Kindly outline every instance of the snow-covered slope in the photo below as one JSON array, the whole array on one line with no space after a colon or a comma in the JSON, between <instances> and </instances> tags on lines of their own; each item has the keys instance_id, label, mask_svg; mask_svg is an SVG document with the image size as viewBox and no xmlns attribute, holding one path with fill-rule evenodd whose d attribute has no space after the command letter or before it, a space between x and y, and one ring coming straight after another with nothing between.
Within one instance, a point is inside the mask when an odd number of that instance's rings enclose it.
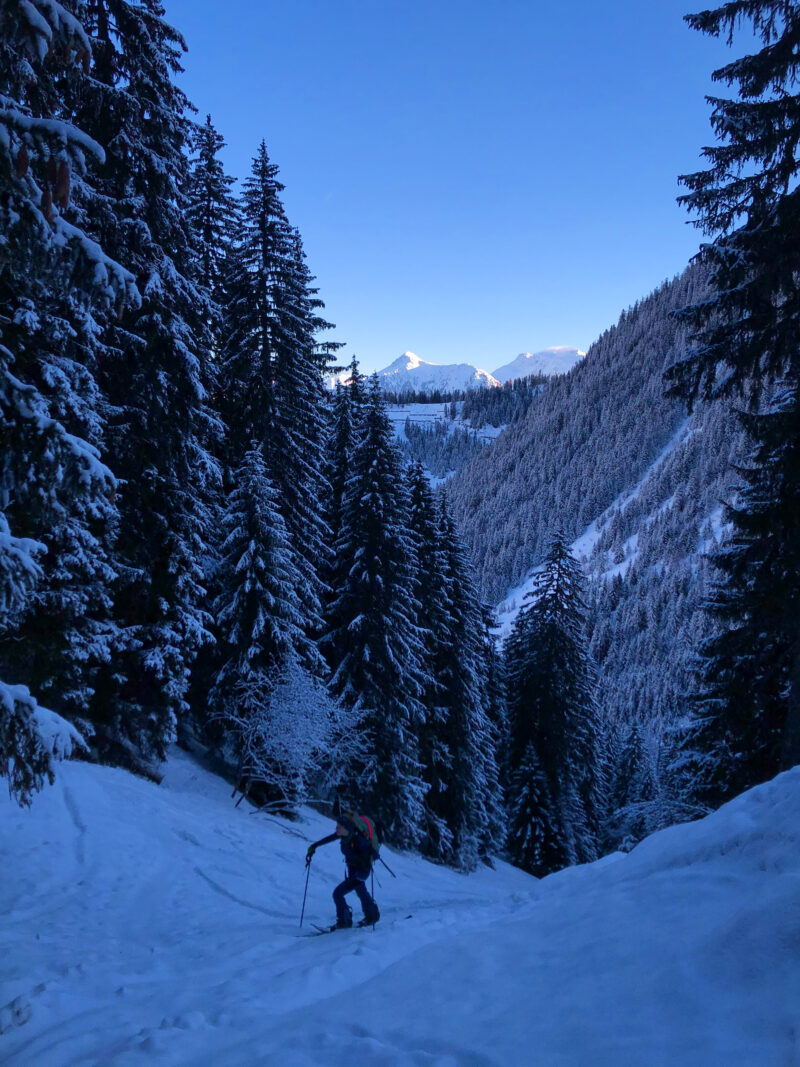
<instances>
[{"instance_id":1,"label":"snow-covered slope","mask_svg":"<svg viewBox=\"0 0 800 1067\"><path fill-rule=\"evenodd\" d=\"M232 807L227 786L176 751L161 787L112 769L70 763L27 813L0 800L1 907L0 1005L21 994L31 1001L32 1019L0 1037L0 1062L39 1067L98 1064L323 1067L423 1064L606 1067L783 1067L798 1062L800 977L800 768L752 791L704 821L655 834L632 852L537 881L503 865L466 877L409 856L385 853L398 879L380 869L375 889L384 917L377 927L306 939L297 936L307 842L325 834L331 824L313 812L294 825ZM341 874L341 859L334 845L317 853L309 882L307 919L323 922L331 917L330 890Z\"/></svg>"},{"instance_id":2,"label":"snow-covered slope","mask_svg":"<svg viewBox=\"0 0 800 1067\"><path fill-rule=\"evenodd\" d=\"M467 363L442 365L426 362L412 352L406 352L377 374L384 389L397 393L412 391L421 393L446 392L476 388L495 387L501 384L487 372Z\"/></svg>"},{"instance_id":3,"label":"snow-covered slope","mask_svg":"<svg viewBox=\"0 0 800 1067\"><path fill-rule=\"evenodd\" d=\"M521 353L515 359L492 372L493 377L502 383L519 378L535 374L553 375L566 373L586 354L581 350L566 346L554 346L535 353Z\"/></svg>"}]
</instances>

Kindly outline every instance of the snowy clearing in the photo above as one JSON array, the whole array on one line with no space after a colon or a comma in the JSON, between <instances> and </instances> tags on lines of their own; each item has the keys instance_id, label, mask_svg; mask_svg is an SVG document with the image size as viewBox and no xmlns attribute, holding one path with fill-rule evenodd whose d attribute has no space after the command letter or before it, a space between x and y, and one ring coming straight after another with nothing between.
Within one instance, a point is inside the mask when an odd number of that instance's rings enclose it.
<instances>
[{"instance_id":1,"label":"snowy clearing","mask_svg":"<svg viewBox=\"0 0 800 1067\"><path fill-rule=\"evenodd\" d=\"M800 1064L800 767L743 796L700 823L663 830L631 852L538 881L504 865L466 876L385 850L396 881L380 866L375 891L384 917L376 928L299 938L306 844L328 833L331 822L312 812L294 825L232 807L228 786L176 749L160 787L117 770L70 762L26 813L3 798L0 847L7 861L0 891L4 919L0 971L0 1006L21 996L33 1007L30 1021L0 1036L0 1063L41 1067L76 1065L391 1065L667 1065L789 1067ZM334 914L329 894L343 870L335 844L317 852L310 875L307 921L328 922Z\"/></svg>"}]
</instances>

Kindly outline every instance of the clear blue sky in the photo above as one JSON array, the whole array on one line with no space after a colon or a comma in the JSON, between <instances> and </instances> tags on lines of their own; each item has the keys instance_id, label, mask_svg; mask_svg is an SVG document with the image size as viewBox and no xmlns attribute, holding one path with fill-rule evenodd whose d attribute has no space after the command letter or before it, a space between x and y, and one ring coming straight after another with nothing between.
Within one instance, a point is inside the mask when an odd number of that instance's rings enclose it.
<instances>
[{"instance_id":1,"label":"clear blue sky","mask_svg":"<svg viewBox=\"0 0 800 1067\"><path fill-rule=\"evenodd\" d=\"M168 20L183 33L189 47L182 84L203 118L207 112L228 143L223 159L229 172L242 179L262 138L281 173L289 218L300 230L336 335L370 372L409 349L431 362L466 361L490 370L522 352L562 344L585 348L631 304L686 265L700 238L677 203L678 174L699 168L699 148L712 140L704 94L713 91L709 73L729 56L725 46L688 29L681 15L708 5L665 0L352 0L165 0Z\"/></svg>"}]
</instances>

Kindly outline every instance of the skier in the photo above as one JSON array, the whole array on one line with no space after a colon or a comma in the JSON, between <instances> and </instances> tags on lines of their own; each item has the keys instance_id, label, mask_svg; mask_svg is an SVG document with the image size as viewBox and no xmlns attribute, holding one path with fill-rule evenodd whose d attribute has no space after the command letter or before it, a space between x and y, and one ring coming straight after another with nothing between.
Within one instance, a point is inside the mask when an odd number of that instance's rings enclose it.
<instances>
[{"instance_id":1,"label":"skier","mask_svg":"<svg viewBox=\"0 0 800 1067\"><path fill-rule=\"evenodd\" d=\"M361 926L374 925L380 918L379 909L367 889L366 882L371 872L375 853L373 845L374 833L372 821L349 812L336 815L335 832L310 845L307 852L306 863L308 867L317 848L339 839L347 870L347 877L332 891L336 910L336 922L333 928L348 928L353 925L352 912L345 900L346 894L355 890L362 906L364 917L357 925Z\"/></svg>"}]
</instances>

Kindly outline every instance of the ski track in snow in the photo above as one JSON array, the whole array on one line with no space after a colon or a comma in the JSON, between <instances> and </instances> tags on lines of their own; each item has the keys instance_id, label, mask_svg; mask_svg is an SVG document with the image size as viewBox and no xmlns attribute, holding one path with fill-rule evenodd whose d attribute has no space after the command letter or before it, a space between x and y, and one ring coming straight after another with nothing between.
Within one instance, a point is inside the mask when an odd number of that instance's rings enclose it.
<instances>
[{"instance_id":1,"label":"ski track in snow","mask_svg":"<svg viewBox=\"0 0 800 1067\"><path fill-rule=\"evenodd\" d=\"M378 866L375 891L384 916L377 926L306 939L298 935L334 918L330 893L343 871L336 845L318 851L312 864L304 929L298 927L305 877L305 843L327 835L331 822L310 811L294 825L232 808L228 787L176 749L161 787L110 768L68 763L27 813L2 800L0 851L16 860L1 882L0 1007L21 995L33 1005L31 1021L0 1036L0 1064L27 1067L181 1065L313 1067L432 1065L439 1067L584 1067L800 1067L800 768L752 792L703 822L662 831L624 857L617 855L537 881L503 864L465 876L406 854L385 853L397 879Z\"/></svg>"}]
</instances>

